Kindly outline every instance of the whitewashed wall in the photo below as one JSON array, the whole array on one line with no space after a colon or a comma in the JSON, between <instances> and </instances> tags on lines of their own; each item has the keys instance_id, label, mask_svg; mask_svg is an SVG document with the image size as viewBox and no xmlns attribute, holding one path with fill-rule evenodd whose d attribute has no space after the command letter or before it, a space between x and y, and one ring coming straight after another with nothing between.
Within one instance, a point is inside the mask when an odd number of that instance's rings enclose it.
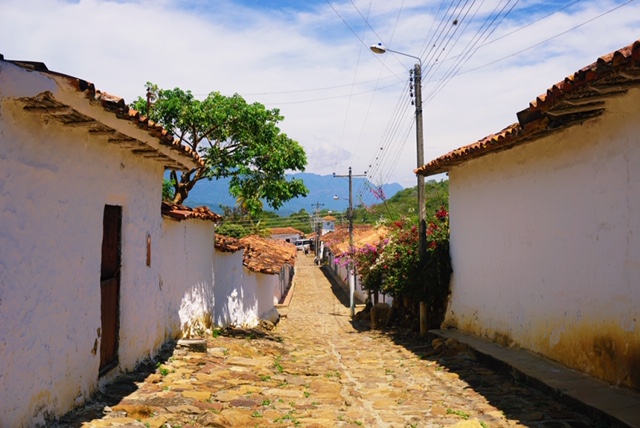
<instances>
[{"instance_id":1,"label":"whitewashed wall","mask_svg":"<svg viewBox=\"0 0 640 428\"><path fill-rule=\"evenodd\" d=\"M161 301L158 291L158 244L161 234L160 214L162 167L108 143L90 139L86 132L24 113L22 107L6 101L8 96L32 96L45 90L58 91L56 84L37 73L27 72L7 63L0 62L0 389L3 393L0 402L0 427L34 426L44 423L46 417L60 415L83 402L98 385L100 310L100 273L103 213L105 203L123 206L119 366L115 371L132 369L135 363L158 348L163 339L163 325L149 319L149 310ZM146 233L152 237L152 267L146 267Z\"/></svg>"},{"instance_id":2,"label":"whitewashed wall","mask_svg":"<svg viewBox=\"0 0 640 428\"><path fill-rule=\"evenodd\" d=\"M640 264L640 90L631 90L628 96L607 100L608 111L600 118L527 145L471 161L450 171L451 250L453 265L452 294L445 324L507 344L521 346L616 384L640 388Z\"/></svg>"},{"instance_id":3,"label":"whitewashed wall","mask_svg":"<svg viewBox=\"0 0 640 428\"><path fill-rule=\"evenodd\" d=\"M292 245L296 241L301 239L299 233L291 233L287 234L272 234L270 238L275 239L281 240L292 243Z\"/></svg>"},{"instance_id":4,"label":"whitewashed wall","mask_svg":"<svg viewBox=\"0 0 640 428\"><path fill-rule=\"evenodd\" d=\"M275 292L279 285L279 275L274 275L258 273L247 270L245 271L244 280L245 284L254 287L255 283L255 294L257 298L257 310L258 318L273 321L277 320L277 312L275 308Z\"/></svg>"},{"instance_id":5,"label":"whitewashed wall","mask_svg":"<svg viewBox=\"0 0 640 428\"><path fill-rule=\"evenodd\" d=\"M255 326L258 322L258 307L255 284L244 284L244 277L246 270L243 266L243 250L232 252L224 252L216 249L214 260L215 284L215 295L214 324L219 327L236 326Z\"/></svg>"},{"instance_id":6,"label":"whitewashed wall","mask_svg":"<svg viewBox=\"0 0 640 428\"><path fill-rule=\"evenodd\" d=\"M159 321L164 324L168 335L174 338L195 334L194 328L211 326L215 304L214 289L214 222L198 219L187 219L180 222L165 218L162 224L162 258L160 278L160 285L164 302L164 311L156 311L161 318Z\"/></svg>"},{"instance_id":7,"label":"whitewashed wall","mask_svg":"<svg viewBox=\"0 0 640 428\"><path fill-rule=\"evenodd\" d=\"M348 280L348 275L349 271L347 266L338 265L335 261L333 253L330 257L329 264L330 269L334 272L339 279L341 284L347 293L350 292ZM363 287L361 283L356 276L354 285L355 285L354 295L357 301L365 302L368 296L368 292ZM391 302L388 297L387 300L383 300L381 295L381 302L385 301L389 303Z\"/></svg>"}]
</instances>

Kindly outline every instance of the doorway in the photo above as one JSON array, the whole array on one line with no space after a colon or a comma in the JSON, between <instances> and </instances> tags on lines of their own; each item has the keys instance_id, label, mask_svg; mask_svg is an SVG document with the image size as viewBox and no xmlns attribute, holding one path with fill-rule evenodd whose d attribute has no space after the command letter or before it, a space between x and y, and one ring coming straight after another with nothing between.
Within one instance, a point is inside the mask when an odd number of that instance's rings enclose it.
<instances>
[{"instance_id":1,"label":"doorway","mask_svg":"<svg viewBox=\"0 0 640 428\"><path fill-rule=\"evenodd\" d=\"M102 251L100 284L101 290L101 335L99 376L103 375L118 365L119 309L121 250L122 206L105 205L103 219L103 228Z\"/></svg>"}]
</instances>

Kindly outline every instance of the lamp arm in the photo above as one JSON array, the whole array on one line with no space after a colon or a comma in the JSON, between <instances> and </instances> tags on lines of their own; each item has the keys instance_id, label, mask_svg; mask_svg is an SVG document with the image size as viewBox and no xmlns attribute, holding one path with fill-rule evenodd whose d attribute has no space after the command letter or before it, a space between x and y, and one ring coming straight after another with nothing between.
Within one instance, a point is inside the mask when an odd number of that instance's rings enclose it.
<instances>
[{"instance_id":1,"label":"lamp arm","mask_svg":"<svg viewBox=\"0 0 640 428\"><path fill-rule=\"evenodd\" d=\"M386 51L391 52L405 56L413 58L419 61L419 62L422 67L422 61L419 57L408 54L398 51L387 48L386 47Z\"/></svg>"}]
</instances>

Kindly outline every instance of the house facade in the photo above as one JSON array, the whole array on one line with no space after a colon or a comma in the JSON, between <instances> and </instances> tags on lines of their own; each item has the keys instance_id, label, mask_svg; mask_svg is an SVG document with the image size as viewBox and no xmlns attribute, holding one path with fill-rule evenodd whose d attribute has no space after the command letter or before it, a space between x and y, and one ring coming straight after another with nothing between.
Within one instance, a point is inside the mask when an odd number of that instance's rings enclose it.
<instances>
[{"instance_id":1,"label":"house facade","mask_svg":"<svg viewBox=\"0 0 640 428\"><path fill-rule=\"evenodd\" d=\"M164 230L160 213L162 176L165 168L185 169L194 167L199 161L198 157L175 143L166 132L128 109L122 99L97 91L93 85L83 80L49 71L42 63L9 61L0 57L0 236L0 390L7 392L0 401L0 427L43 426L48 421L83 403L99 385L157 351L167 335L160 315L150 316L149 308L163 304L158 281L161 271L160 244Z\"/></svg>"},{"instance_id":2,"label":"house facade","mask_svg":"<svg viewBox=\"0 0 640 428\"><path fill-rule=\"evenodd\" d=\"M336 218L332 216L329 215L322 218L321 233L321 235L324 235L335 230L335 226Z\"/></svg>"},{"instance_id":3,"label":"house facade","mask_svg":"<svg viewBox=\"0 0 640 428\"><path fill-rule=\"evenodd\" d=\"M640 389L640 227L640 45L640 41L603 57L553 86L518 115L519 122L498 133L451 152L417 169L417 173L427 176L444 172L449 174L450 239L453 268L450 299L443 328L455 328L510 346L522 347L616 385Z\"/></svg>"},{"instance_id":4,"label":"house facade","mask_svg":"<svg viewBox=\"0 0 640 428\"><path fill-rule=\"evenodd\" d=\"M270 233L271 239L275 239L282 240L286 242L294 243L299 240L304 236L303 232L292 227L282 227L278 228L271 228Z\"/></svg>"}]
</instances>

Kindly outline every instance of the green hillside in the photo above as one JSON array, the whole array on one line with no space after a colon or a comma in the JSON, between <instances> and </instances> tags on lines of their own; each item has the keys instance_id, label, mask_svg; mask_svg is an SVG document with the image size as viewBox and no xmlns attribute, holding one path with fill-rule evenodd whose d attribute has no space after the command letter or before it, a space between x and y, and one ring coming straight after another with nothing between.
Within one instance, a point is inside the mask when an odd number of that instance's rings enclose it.
<instances>
[{"instance_id":1,"label":"green hillside","mask_svg":"<svg viewBox=\"0 0 640 428\"><path fill-rule=\"evenodd\" d=\"M337 224L348 224L347 211L331 211L326 209L310 210L303 209L288 216L280 216L272 212L265 211L257 218L250 218L235 209L226 208L223 214L225 222L217 228L219 233L238 237L254 233L266 235L268 228L279 227L292 227L307 234L312 233L314 217L321 218L330 214L337 219ZM418 222L417 197L417 186L399 191L390 198L378 204L367 206L354 206L354 224L375 224L381 221L392 221L406 218L411 222ZM428 217L433 215L437 209L444 208L448 210L448 180L437 181L431 180L425 183L425 198Z\"/></svg>"}]
</instances>

